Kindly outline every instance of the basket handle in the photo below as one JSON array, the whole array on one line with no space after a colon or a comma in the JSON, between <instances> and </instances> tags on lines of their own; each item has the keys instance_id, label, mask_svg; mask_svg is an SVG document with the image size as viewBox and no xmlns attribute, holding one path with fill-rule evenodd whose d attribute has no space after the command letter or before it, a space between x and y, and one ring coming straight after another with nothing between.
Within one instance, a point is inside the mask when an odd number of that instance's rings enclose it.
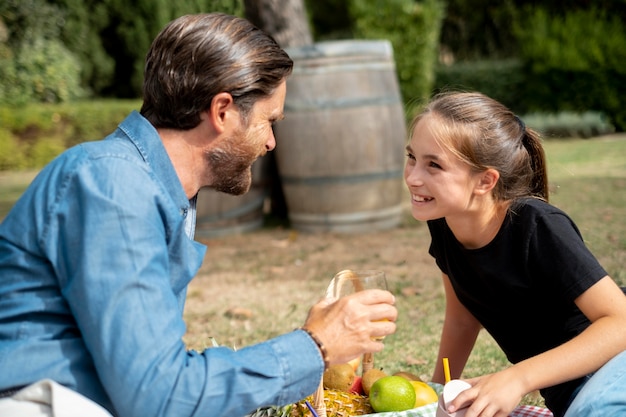
<instances>
[{"instance_id":1,"label":"basket handle","mask_svg":"<svg viewBox=\"0 0 626 417\"><path fill-rule=\"evenodd\" d=\"M347 278L356 275L352 270L344 270L337 274L333 279L327 289L326 297L331 301L335 301L340 288L345 282ZM324 394L323 377L318 387L313 396L313 407L315 410L318 417L327 417L326 409L326 405L324 401ZM362 374L373 367L374 360L373 353L367 353L363 355L361 367ZM359 280L352 280L356 291L361 291L363 288ZM334 285L337 279L337 285ZM333 291L334 288L336 292Z\"/></svg>"},{"instance_id":2,"label":"basket handle","mask_svg":"<svg viewBox=\"0 0 626 417\"><path fill-rule=\"evenodd\" d=\"M327 417L326 410L326 406L324 400L324 392L323 379L322 379L313 397L313 403L314 401L313 407L315 410L318 417Z\"/></svg>"}]
</instances>

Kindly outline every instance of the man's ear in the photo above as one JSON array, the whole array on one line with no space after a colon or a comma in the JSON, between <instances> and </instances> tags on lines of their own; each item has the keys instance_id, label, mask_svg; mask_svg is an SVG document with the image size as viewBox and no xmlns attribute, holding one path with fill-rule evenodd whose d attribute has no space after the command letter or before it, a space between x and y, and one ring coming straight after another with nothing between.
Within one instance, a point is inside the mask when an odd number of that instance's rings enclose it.
<instances>
[{"instance_id":1,"label":"man's ear","mask_svg":"<svg viewBox=\"0 0 626 417\"><path fill-rule=\"evenodd\" d=\"M232 121L230 119L233 111L237 113L237 109L231 94L226 92L222 92L215 95L211 101L211 107L207 112L210 123L218 133L223 133L226 128L228 123Z\"/></svg>"},{"instance_id":2,"label":"man's ear","mask_svg":"<svg viewBox=\"0 0 626 417\"><path fill-rule=\"evenodd\" d=\"M475 190L476 194L482 195L486 194L492 190L496 185L499 179L500 175L498 171L492 168L490 168L478 174L478 182L476 185Z\"/></svg>"}]
</instances>

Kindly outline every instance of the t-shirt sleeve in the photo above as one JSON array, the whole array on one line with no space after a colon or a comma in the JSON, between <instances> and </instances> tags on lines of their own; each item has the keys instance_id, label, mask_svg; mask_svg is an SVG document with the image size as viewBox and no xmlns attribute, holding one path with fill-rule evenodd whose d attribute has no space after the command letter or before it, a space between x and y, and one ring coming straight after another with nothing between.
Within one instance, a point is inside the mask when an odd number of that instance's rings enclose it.
<instances>
[{"instance_id":1,"label":"t-shirt sleeve","mask_svg":"<svg viewBox=\"0 0 626 417\"><path fill-rule=\"evenodd\" d=\"M534 232L529 234L528 255L529 263L533 264L530 269L543 271L542 277L552 277L551 284L555 286L554 290L562 294L568 299L572 301L608 274L587 247L579 230L572 220L562 212L551 212L537 218Z\"/></svg>"}]
</instances>

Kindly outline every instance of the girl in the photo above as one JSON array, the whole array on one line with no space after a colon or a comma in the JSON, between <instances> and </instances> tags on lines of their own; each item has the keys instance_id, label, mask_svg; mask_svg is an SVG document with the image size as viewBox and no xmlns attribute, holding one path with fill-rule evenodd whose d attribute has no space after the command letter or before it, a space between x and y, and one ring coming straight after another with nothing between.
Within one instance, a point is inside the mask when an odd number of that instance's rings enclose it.
<instances>
[{"instance_id":1,"label":"girl","mask_svg":"<svg viewBox=\"0 0 626 417\"><path fill-rule=\"evenodd\" d=\"M404 178L411 195L412 215L418 220L427 221L432 240L429 251L442 271L446 300L445 318L433 381L443 383L442 357L449 357L452 378L459 378L482 326L492 335L513 365L499 372L467 380L473 386L458 396L449 408L449 412L468 406L466 417L507 416L527 393L540 389L546 404L556 417L626 415L626 297L586 247L576 225L564 212L549 204L545 157L538 135L502 104L479 93L448 93L436 97L414 121L407 156Z\"/></svg>"}]
</instances>

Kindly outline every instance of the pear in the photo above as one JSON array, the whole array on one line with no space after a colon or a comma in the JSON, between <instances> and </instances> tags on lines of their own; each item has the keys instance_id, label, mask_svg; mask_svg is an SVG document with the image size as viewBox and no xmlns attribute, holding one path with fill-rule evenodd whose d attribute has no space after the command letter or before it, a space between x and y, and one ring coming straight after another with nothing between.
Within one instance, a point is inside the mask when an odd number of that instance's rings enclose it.
<instances>
[{"instance_id":1,"label":"pear","mask_svg":"<svg viewBox=\"0 0 626 417\"><path fill-rule=\"evenodd\" d=\"M344 364L332 365L325 370L323 376L323 382L324 388L337 390L347 392L349 391L353 384L356 376L354 369L351 364Z\"/></svg>"},{"instance_id":2,"label":"pear","mask_svg":"<svg viewBox=\"0 0 626 417\"><path fill-rule=\"evenodd\" d=\"M371 388L374 383L379 379L388 375L381 369L376 368L372 368L364 373L362 377L362 388L365 395L368 396Z\"/></svg>"},{"instance_id":3,"label":"pear","mask_svg":"<svg viewBox=\"0 0 626 417\"><path fill-rule=\"evenodd\" d=\"M421 378L418 376L409 372L404 371L400 371L393 374L395 376L400 376L410 381L421 381Z\"/></svg>"}]
</instances>

